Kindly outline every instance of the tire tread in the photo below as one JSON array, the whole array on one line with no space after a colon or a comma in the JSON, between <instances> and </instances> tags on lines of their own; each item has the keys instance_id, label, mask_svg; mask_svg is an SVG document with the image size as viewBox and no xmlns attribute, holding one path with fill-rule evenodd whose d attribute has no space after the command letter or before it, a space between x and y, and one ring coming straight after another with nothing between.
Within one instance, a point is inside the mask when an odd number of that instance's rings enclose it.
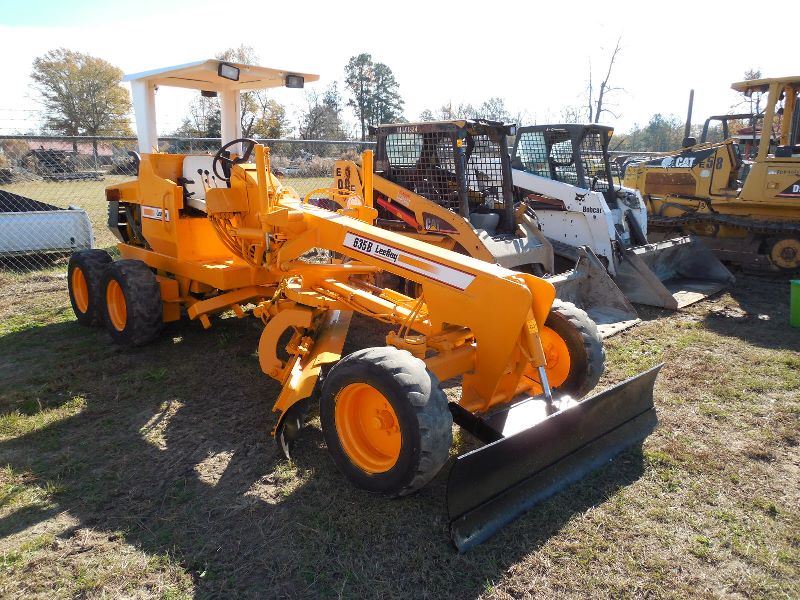
<instances>
[{"instance_id":1,"label":"tire tread","mask_svg":"<svg viewBox=\"0 0 800 600\"><path fill-rule=\"evenodd\" d=\"M427 370L425 363L407 351L388 346L362 349L345 357L334 367L326 380L328 382L335 369L341 372L351 369L371 369L378 368L391 377L413 410L418 424L420 453L413 470L400 487L385 493L390 496L401 496L409 494L419 489L429 482L440 470L449 457L449 453L452 442L452 418L444 392L439 387L439 382L435 375ZM323 387L323 401L326 396L326 391Z\"/></svg>"},{"instance_id":2,"label":"tire tread","mask_svg":"<svg viewBox=\"0 0 800 600\"><path fill-rule=\"evenodd\" d=\"M118 332L111 323L108 311L104 310L106 326L116 343L129 346L142 346L156 339L163 329L163 310L159 284L150 268L143 261L132 259L123 259L112 263L108 268L104 280L103 291L113 277L119 282L124 291L129 324L123 332Z\"/></svg>"},{"instance_id":3,"label":"tire tread","mask_svg":"<svg viewBox=\"0 0 800 600\"><path fill-rule=\"evenodd\" d=\"M74 252L70 257L68 267L68 286L71 305L78 321L81 325L93 327L102 325L105 302L102 285L102 281L107 267L114 261L107 251L96 249L88 249ZM86 313L79 313L73 297L71 275L75 266L82 270L87 283L89 294L89 303Z\"/></svg>"},{"instance_id":4,"label":"tire tread","mask_svg":"<svg viewBox=\"0 0 800 600\"><path fill-rule=\"evenodd\" d=\"M555 299L550 310L559 314L580 334L587 359L586 373L574 393L579 398L585 395L597 385L604 372L606 355L602 340L596 325L586 312L572 303Z\"/></svg>"}]
</instances>

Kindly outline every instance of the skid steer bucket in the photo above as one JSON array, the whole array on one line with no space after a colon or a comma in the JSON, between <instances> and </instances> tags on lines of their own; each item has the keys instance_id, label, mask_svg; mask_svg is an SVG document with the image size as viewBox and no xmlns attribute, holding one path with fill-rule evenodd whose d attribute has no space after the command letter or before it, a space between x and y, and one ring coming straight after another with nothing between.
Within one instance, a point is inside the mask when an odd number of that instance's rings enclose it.
<instances>
[{"instance_id":1,"label":"skid steer bucket","mask_svg":"<svg viewBox=\"0 0 800 600\"><path fill-rule=\"evenodd\" d=\"M736 278L702 242L691 236L685 236L624 250L622 259L616 266L616 283L631 302L675 310L699 301L731 285Z\"/></svg>"},{"instance_id":2,"label":"skid steer bucket","mask_svg":"<svg viewBox=\"0 0 800 600\"><path fill-rule=\"evenodd\" d=\"M467 412L456 404L450 404L455 421L488 445L458 457L450 471L447 489L447 501L451 538L461 553L482 542L536 504L578 480L626 448L644 439L657 424L652 391L661 364L614 387L578 402L567 399L549 405L539 397L525 399L485 419Z\"/></svg>"},{"instance_id":3,"label":"skid steer bucket","mask_svg":"<svg viewBox=\"0 0 800 600\"><path fill-rule=\"evenodd\" d=\"M571 254L577 259L575 266L572 270L547 278L556 288L557 297L561 300L572 303L584 310L597 325L601 337L605 338L635 325L640 322L637 312L608 273L604 265L590 249L585 247L569 247Z\"/></svg>"}]
</instances>

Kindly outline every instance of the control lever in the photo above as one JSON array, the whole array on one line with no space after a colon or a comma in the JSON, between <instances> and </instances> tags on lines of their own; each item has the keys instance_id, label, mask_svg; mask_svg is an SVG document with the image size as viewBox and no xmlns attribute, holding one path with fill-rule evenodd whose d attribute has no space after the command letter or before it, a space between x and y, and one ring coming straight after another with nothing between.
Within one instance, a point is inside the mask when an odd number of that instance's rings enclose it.
<instances>
[{"instance_id":1,"label":"control lever","mask_svg":"<svg viewBox=\"0 0 800 600\"><path fill-rule=\"evenodd\" d=\"M188 191L186 185L192 185L196 182L194 180L183 177L178 177L177 181L179 185L183 186L183 197L185 201L191 198L195 193Z\"/></svg>"},{"instance_id":2,"label":"control lever","mask_svg":"<svg viewBox=\"0 0 800 600\"><path fill-rule=\"evenodd\" d=\"M204 171L207 183L209 180L209 175L211 179L214 183L213 187L216 188L218 187L215 175L211 173L207 170ZM211 187L210 183L209 182L209 187Z\"/></svg>"},{"instance_id":3,"label":"control lever","mask_svg":"<svg viewBox=\"0 0 800 600\"><path fill-rule=\"evenodd\" d=\"M197 170L198 175L199 175L204 188L204 191L209 189L210 187L207 176L208 171L206 171L206 176L204 177L203 173L203 169L199 168Z\"/></svg>"}]
</instances>

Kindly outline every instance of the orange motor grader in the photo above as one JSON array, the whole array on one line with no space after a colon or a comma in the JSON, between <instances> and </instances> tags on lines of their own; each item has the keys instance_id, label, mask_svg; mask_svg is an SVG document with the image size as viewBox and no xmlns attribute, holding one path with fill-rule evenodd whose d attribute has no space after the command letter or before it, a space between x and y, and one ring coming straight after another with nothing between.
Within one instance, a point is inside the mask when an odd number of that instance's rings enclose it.
<instances>
[{"instance_id":1,"label":"orange motor grader","mask_svg":"<svg viewBox=\"0 0 800 600\"><path fill-rule=\"evenodd\" d=\"M362 154L364 179L329 191L336 211L312 205L270 172L270 149L240 135L238 110L240 91L281 86L298 87L317 76L210 60L131 76L141 153L137 179L107 188L110 227L119 239L120 261L99 250L79 251L71 257L68 277L70 296L78 322L87 325L103 324L117 344L140 345L153 341L166 323L186 317L211 327L210 315L229 310L264 322L258 350L260 368L284 386L272 406L277 415L273 433L286 453L299 436L309 399L318 399L324 437L335 464L352 483L368 491L393 496L411 493L433 479L448 460L454 421L486 445L456 458L449 472L447 503L453 541L462 551L478 543L534 504L647 435L655 425L653 387L658 367L586 399L602 373L604 354L595 325L580 313L552 320L554 287L545 280L449 251L374 225L371 151ZM154 89L166 84L217 92L221 100L223 145L214 156L156 152ZM395 326L383 345L341 355L353 311ZM375 284L385 272L417 283L415 298ZM458 402L448 402L438 382L460 376L462 394ZM325 249L338 258L323 264L303 260L314 249ZM282 350L277 345L287 331L292 337Z\"/></svg>"}]
</instances>

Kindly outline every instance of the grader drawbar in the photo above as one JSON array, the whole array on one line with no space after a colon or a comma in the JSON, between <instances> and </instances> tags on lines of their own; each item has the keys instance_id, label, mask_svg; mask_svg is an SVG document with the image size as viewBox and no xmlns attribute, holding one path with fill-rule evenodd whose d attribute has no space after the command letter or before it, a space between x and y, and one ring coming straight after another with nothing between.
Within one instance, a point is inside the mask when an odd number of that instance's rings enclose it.
<instances>
[{"instance_id":1,"label":"grader drawbar","mask_svg":"<svg viewBox=\"0 0 800 600\"><path fill-rule=\"evenodd\" d=\"M644 438L655 424L653 389L657 368L586 399L603 372L605 353L596 327L581 309L555 299L554 285L543 279L459 254L374 225L371 152L363 153L365 180L327 190L335 211L312 205L272 174L268 149L249 139L233 138L213 156L148 153L154 129L139 132L141 154L137 179L107 188L110 227L119 239L120 261L99 250L79 251L70 258L68 282L73 309L81 325L104 324L115 343L140 346L156 339L165 323L186 317L210 328L214 314L229 310L241 318L251 315L265 323L257 351L260 368L283 386L272 408L277 415L272 433L285 451L302 452L301 433L308 404L317 399L324 438L334 464L353 484L369 492L394 497L412 493L432 480L449 461L454 421L486 444L456 459L450 472L447 498L454 544L462 551L483 540L513 518L626 447ZM129 79L140 82L137 125L151 121L153 84L168 85L172 77L203 90L234 91L222 104L223 138L228 140L238 121L227 114L242 89L274 86L312 76L211 60L142 74ZM341 355L353 312L393 325L385 344ZM415 283L411 296L379 284L384 272ZM439 381L461 378L461 397L449 403ZM216 174L215 185L197 185L191 174L207 171ZM327 263L304 259L321 248L334 257ZM226 73L252 77L250 84L229 84Z\"/></svg>"}]
</instances>

